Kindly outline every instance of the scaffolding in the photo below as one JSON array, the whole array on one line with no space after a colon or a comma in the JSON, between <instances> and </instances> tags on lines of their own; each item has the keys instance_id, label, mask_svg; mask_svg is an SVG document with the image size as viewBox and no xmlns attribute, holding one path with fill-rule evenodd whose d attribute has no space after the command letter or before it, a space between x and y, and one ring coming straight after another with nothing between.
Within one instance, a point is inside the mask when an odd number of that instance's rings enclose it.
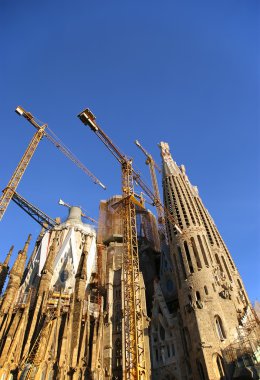
<instances>
[{"instance_id":1,"label":"scaffolding","mask_svg":"<svg viewBox=\"0 0 260 380\"><path fill-rule=\"evenodd\" d=\"M233 370L234 378L239 378L239 372L246 368L251 370L253 376L260 375L260 327L259 320L253 308L248 306L243 317L240 320L240 325L237 329L237 339L232 343L224 349L222 351L223 357L228 368ZM251 377L254 378L259 378L257 377Z\"/></svg>"}]
</instances>

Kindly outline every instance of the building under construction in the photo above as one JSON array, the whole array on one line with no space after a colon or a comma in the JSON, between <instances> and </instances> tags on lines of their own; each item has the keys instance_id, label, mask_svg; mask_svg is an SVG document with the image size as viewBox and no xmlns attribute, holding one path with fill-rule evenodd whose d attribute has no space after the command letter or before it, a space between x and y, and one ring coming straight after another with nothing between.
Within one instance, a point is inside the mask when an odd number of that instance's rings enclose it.
<instances>
[{"instance_id":1,"label":"building under construction","mask_svg":"<svg viewBox=\"0 0 260 380\"><path fill-rule=\"evenodd\" d=\"M162 162L163 203L161 199L155 173L156 164L147 151L138 143L146 157L151 172L153 189L149 189L134 169L131 160L119 150L96 122L93 114L85 109L79 116L80 120L92 130L113 154L119 163L122 171L122 193L100 202L98 228L82 220L84 214L80 208L68 205L68 218L63 222L51 218L17 194L16 189L39 141L46 133L46 126L39 126L31 115L20 107L18 112L36 127L37 141L25 153L0 200L0 219L4 214L9 203L12 199L42 225L35 246L30 248L30 235L18 254L12 246L0 268L0 380L49 380L53 379L66 380L203 380L260 379L260 339L258 318L251 305L241 278L229 252L211 216L203 204L196 187L190 183L184 166L178 166L172 158L168 143L160 143ZM156 207L157 218L147 209L142 195L137 197L134 190L135 180ZM65 154L90 176L94 182L104 185L65 149ZM10 255L16 255L13 266L9 268ZM60 143L58 149L63 150Z\"/></svg>"}]
</instances>

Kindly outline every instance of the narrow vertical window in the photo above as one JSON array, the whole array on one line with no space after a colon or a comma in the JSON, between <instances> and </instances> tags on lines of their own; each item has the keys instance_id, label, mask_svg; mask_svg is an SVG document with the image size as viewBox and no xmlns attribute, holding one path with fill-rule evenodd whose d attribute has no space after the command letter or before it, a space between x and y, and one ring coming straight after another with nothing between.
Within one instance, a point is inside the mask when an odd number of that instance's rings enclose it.
<instances>
[{"instance_id":1,"label":"narrow vertical window","mask_svg":"<svg viewBox=\"0 0 260 380\"><path fill-rule=\"evenodd\" d=\"M190 273L194 273L194 271L190 255L189 249L186 241L184 241L184 246L187 260L189 267Z\"/></svg>"},{"instance_id":2,"label":"narrow vertical window","mask_svg":"<svg viewBox=\"0 0 260 380\"><path fill-rule=\"evenodd\" d=\"M215 254L216 261L219 266L221 272L223 272L223 268L221 263L217 254Z\"/></svg>"},{"instance_id":3,"label":"narrow vertical window","mask_svg":"<svg viewBox=\"0 0 260 380\"><path fill-rule=\"evenodd\" d=\"M187 274L186 273L184 264L183 259L182 252L180 246L177 246L178 251L179 261L181 265L183 276L185 280L187 278Z\"/></svg>"},{"instance_id":4,"label":"narrow vertical window","mask_svg":"<svg viewBox=\"0 0 260 380\"><path fill-rule=\"evenodd\" d=\"M221 379L225 379L225 375L222 361L222 359L218 354L217 358L216 363L217 361L217 366L219 373L219 374L221 377Z\"/></svg>"},{"instance_id":5,"label":"narrow vertical window","mask_svg":"<svg viewBox=\"0 0 260 380\"><path fill-rule=\"evenodd\" d=\"M228 268L225 260L223 256L221 256L225 269L227 274L230 281L232 282L232 278Z\"/></svg>"},{"instance_id":6,"label":"narrow vertical window","mask_svg":"<svg viewBox=\"0 0 260 380\"><path fill-rule=\"evenodd\" d=\"M192 236L191 241L191 242L193 250L197 265L198 269L201 269L202 267L198 251L196 245L194 238Z\"/></svg>"},{"instance_id":7,"label":"narrow vertical window","mask_svg":"<svg viewBox=\"0 0 260 380\"><path fill-rule=\"evenodd\" d=\"M207 257L202 241L200 236L198 234L197 236L200 247L203 257L204 261L206 266L210 266L209 265Z\"/></svg>"},{"instance_id":8,"label":"narrow vertical window","mask_svg":"<svg viewBox=\"0 0 260 380\"><path fill-rule=\"evenodd\" d=\"M195 295L196 293L196 299L197 301L201 301L201 299L199 291L196 291Z\"/></svg>"},{"instance_id":9,"label":"narrow vertical window","mask_svg":"<svg viewBox=\"0 0 260 380\"><path fill-rule=\"evenodd\" d=\"M203 239L209 255L212 265L213 263L213 259L211 255L210 249L208 245L206 237L203 235Z\"/></svg>"},{"instance_id":10,"label":"narrow vertical window","mask_svg":"<svg viewBox=\"0 0 260 380\"><path fill-rule=\"evenodd\" d=\"M219 316L216 316L215 319L216 329L220 340L222 341L226 338L221 319Z\"/></svg>"},{"instance_id":11,"label":"narrow vertical window","mask_svg":"<svg viewBox=\"0 0 260 380\"><path fill-rule=\"evenodd\" d=\"M208 291L207 286L204 286L204 290L206 295L208 295Z\"/></svg>"}]
</instances>

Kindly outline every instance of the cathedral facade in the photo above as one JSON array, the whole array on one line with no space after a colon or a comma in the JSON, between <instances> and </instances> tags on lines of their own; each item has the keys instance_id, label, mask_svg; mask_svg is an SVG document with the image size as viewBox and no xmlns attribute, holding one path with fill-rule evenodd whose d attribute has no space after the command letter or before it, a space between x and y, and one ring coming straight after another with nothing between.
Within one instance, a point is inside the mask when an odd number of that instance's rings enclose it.
<instances>
[{"instance_id":1,"label":"cathedral facade","mask_svg":"<svg viewBox=\"0 0 260 380\"><path fill-rule=\"evenodd\" d=\"M100 202L99 222L97 230L88 224L82 222L80 207L71 207L66 221L49 230L42 229L29 257L30 235L18 254L11 269L8 263L14 247L9 252L5 261L0 266L0 286L2 293L0 304L0 380L52 380L56 379L63 380L116 380L125 379L124 310L123 258L124 244L122 213L113 206L121 201L121 195ZM204 380L259 379L260 348L258 319L250 303L241 278L229 252L214 222L199 196L198 191L189 181L184 166L178 166L172 158L167 143L160 143L163 166L163 193L165 206L176 221L176 226L166 219L166 241L159 235L155 217L149 210L136 208L136 219L140 272L139 277L142 308L142 320L146 369L146 379L159 380Z\"/></svg>"}]
</instances>

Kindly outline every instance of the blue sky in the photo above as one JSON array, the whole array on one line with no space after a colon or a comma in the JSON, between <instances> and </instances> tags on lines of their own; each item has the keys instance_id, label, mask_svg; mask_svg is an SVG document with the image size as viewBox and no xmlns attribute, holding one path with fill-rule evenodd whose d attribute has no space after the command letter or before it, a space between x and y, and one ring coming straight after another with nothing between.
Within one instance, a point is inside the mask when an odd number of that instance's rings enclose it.
<instances>
[{"instance_id":1,"label":"blue sky","mask_svg":"<svg viewBox=\"0 0 260 380\"><path fill-rule=\"evenodd\" d=\"M17 105L21 105L49 126L63 141L107 187L106 192L98 187L46 140L41 142L17 191L51 216L66 217L66 209L57 204L60 197L71 204L80 205L94 218L98 218L99 200L120 193L120 170L119 165L94 134L75 117L82 109L89 107L97 117L97 121L122 151L134 158L134 164L142 173L144 179L149 183L149 173L141 153L133 143L137 138L160 164L158 141L168 141L173 157L180 164L185 164L191 182L198 186L202 199L215 221L240 271L251 300L259 299L260 290L259 273L259 168L259 35L259 2L239 0L157 1L86 1L34 1L2 0L0 6L0 37L1 49L0 72L0 119L1 127L0 178L1 190L5 187L34 132L33 127L13 112ZM15 253L20 249L30 231L36 239L40 227L14 204L11 204L0 225L0 254L2 260L11 244L15 244Z\"/></svg>"}]
</instances>

